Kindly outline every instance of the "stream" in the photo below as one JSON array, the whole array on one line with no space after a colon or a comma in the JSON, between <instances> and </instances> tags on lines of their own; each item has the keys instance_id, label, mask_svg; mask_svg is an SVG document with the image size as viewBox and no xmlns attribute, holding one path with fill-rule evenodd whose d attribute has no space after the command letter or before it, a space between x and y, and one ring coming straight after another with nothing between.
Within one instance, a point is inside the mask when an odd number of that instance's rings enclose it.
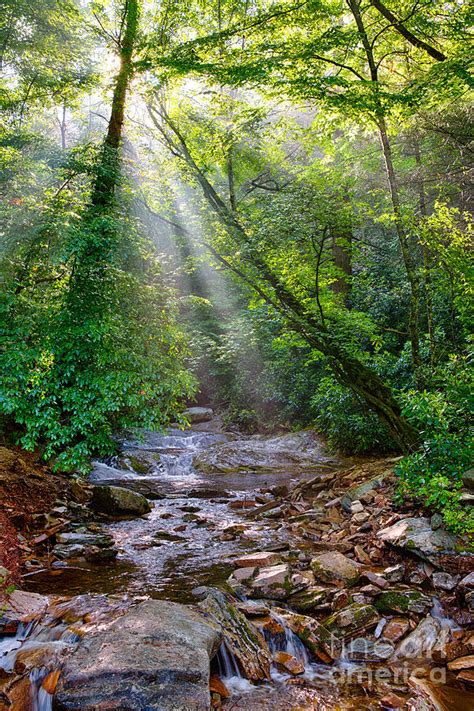
<instances>
[{"instance_id":1,"label":"stream","mask_svg":"<svg viewBox=\"0 0 474 711\"><path fill-rule=\"evenodd\" d=\"M196 604L196 590L203 586L221 587L235 568L234 558L255 551L294 551L301 556L311 544L296 536L287 522L270 512L255 522L249 514L255 506L271 502L278 487L293 487L301 480L313 478L318 471L324 474L349 462L327 456L322 441L311 442L309 451L313 464L307 467L292 461L289 452L281 452L282 466L274 466L279 454L272 439L259 437L240 439L231 433L171 430L164 434L144 432L142 438L122 440L120 455L96 464L90 478L92 483L121 486L143 493L151 500L152 511L143 517L103 522L102 528L112 536L119 553L115 560L95 564L85 561L27 578L27 590L51 596L71 597L92 593L107 594L115 600L150 597L154 599ZM361 681L361 670L370 677L370 669L342 658L332 666L316 662L282 619L275 618L284 634L266 638L272 653L287 652L304 666L304 673L293 677L272 666L270 682L254 685L244 679L224 642L212 663L211 671L223 680L231 694L223 708L256 711L268 709L293 710L313 709L351 711L383 708L378 700L391 687L385 683L368 693L367 684ZM241 445L244 452L250 438L258 452L258 467L243 459L239 471L212 471L212 467L195 467L193 461L199 455L213 450L214 445L228 443L237 453ZM74 632L62 623L52 620L49 626L23 629L2 652L13 659L17 649L31 640L46 639L59 646L73 642ZM35 668L30 675L31 683L38 692L32 706L34 711L51 711L54 699L40 685L45 675ZM307 447L305 440L290 442L290 446ZM79 531L83 528L80 523L72 525Z\"/></svg>"}]
</instances>

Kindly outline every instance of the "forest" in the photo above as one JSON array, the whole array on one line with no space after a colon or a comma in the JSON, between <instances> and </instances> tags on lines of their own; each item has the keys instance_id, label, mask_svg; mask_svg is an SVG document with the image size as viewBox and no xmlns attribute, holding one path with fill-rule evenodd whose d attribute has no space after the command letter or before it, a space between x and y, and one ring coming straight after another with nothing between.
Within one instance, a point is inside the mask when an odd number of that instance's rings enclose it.
<instances>
[{"instance_id":1,"label":"forest","mask_svg":"<svg viewBox=\"0 0 474 711\"><path fill-rule=\"evenodd\" d=\"M314 509L316 493L335 517L323 523L352 537L379 515L385 531L396 521L431 521L430 546L439 534L456 541L457 565L434 562L417 539L407 543L436 574L456 578L443 612L456 605L460 627L474 623L474 563L474 483L472 431L472 156L472 6L464 0L40 0L2 0L0 26L0 211L0 491L0 543L7 547L10 533L20 545L14 563L0 546L0 577L9 593L51 566L50 546L62 565L61 546L74 545L84 519L67 502L88 508L87 495L104 518L110 513L93 490L119 483L145 499L140 516L162 504L169 492L150 495L143 474L168 487L167 459L181 448L197 447L191 470L180 458L176 466L195 479L198 470L227 490L248 491L241 505L267 506L256 520L291 523ZM220 648L212 707L267 709L258 695L232 705L218 681L243 677L258 682L270 676L249 673L249 659L232 645L243 629L228 631L218 591L210 608L217 606L230 661ZM93 683L87 697L72 683L54 696L60 673L44 664L49 674L35 677L36 706L12 699L16 709L93 709L100 695ZM374 691L368 706L288 698L276 691L270 709L423 708L401 694L407 706L379 705ZM206 709L208 701L131 700L120 695L117 709ZM58 594L111 592L106 566L93 583L59 585ZM391 471L384 493L352 496L350 487L386 472ZM270 565L284 565L265 539L246 551ZM252 479L261 471L279 472L268 491ZM364 566L365 535L346 560ZM432 708L473 708L467 695L459 699ZM194 433L213 447L170 441ZM160 604L189 602L167 587ZM47 561L30 551L30 535L47 550ZM458 665L463 681L473 692L474 672ZM109 529L120 552L120 524ZM49 582L25 590L50 594ZM461 650L474 661L474 641ZM194 494L183 505L193 517ZM277 654L298 655L289 644ZM292 636L301 624L287 619ZM208 586L209 572L195 580ZM293 543L303 557L306 543ZM288 599L267 593L256 598Z\"/></svg>"}]
</instances>

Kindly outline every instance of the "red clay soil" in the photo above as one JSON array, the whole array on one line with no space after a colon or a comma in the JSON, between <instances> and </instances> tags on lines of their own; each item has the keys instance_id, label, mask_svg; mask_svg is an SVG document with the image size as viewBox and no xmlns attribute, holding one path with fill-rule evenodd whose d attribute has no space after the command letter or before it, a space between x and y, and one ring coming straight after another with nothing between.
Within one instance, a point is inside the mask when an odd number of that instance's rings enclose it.
<instances>
[{"instance_id":1,"label":"red clay soil","mask_svg":"<svg viewBox=\"0 0 474 711\"><path fill-rule=\"evenodd\" d=\"M21 542L18 538L18 534L27 535L33 525L35 515L48 512L55 500L61 497L68 487L67 479L55 475L44 465L38 462L38 456L19 449L0 447L0 565L8 569L11 574L7 583L17 582L20 570ZM3 584L0 578L0 592Z\"/></svg>"}]
</instances>

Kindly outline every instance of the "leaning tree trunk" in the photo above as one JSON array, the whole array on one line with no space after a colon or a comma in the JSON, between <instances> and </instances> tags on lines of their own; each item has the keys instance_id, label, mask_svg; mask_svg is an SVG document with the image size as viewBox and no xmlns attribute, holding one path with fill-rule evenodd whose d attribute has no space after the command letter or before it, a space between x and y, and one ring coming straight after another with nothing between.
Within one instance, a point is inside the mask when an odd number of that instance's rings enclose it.
<instances>
[{"instance_id":1,"label":"leaning tree trunk","mask_svg":"<svg viewBox=\"0 0 474 711\"><path fill-rule=\"evenodd\" d=\"M237 216L220 196L196 163L181 132L168 115L163 111L160 116L172 132L174 151L179 146L180 155L192 171L209 205L241 252L241 247L245 246L245 263L242 269L235 266L233 258L227 259L210 245L206 245L220 262L248 283L260 296L283 316L291 329L298 333L309 345L327 356L333 371L338 379L366 402L387 426L393 437L403 451L410 451L417 443L418 433L402 416L400 407L389 386L371 369L344 349L337 336L326 329L315 316L306 309L267 263L259 250L254 247L244 227L239 221ZM163 135L163 127L159 125L156 111L149 107L150 116ZM249 275L248 268L253 274Z\"/></svg>"}]
</instances>

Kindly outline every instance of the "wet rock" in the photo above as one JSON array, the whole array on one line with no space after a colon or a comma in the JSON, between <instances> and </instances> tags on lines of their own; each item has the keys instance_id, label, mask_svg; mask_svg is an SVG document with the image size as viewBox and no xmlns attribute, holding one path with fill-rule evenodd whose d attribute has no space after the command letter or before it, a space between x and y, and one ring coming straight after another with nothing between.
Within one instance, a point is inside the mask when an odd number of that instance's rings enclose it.
<instances>
[{"instance_id":1,"label":"wet rock","mask_svg":"<svg viewBox=\"0 0 474 711\"><path fill-rule=\"evenodd\" d=\"M214 413L211 408L199 407L191 407L186 409L182 414L188 419L191 424L195 424L203 422L208 422L213 419Z\"/></svg>"},{"instance_id":2,"label":"wet rock","mask_svg":"<svg viewBox=\"0 0 474 711\"><path fill-rule=\"evenodd\" d=\"M222 698L220 699L225 699L230 698L231 694L227 688L224 683L219 677L215 675L211 675L209 685L209 687L211 694L217 694Z\"/></svg>"},{"instance_id":3,"label":"wet rock","mask_svg":"<svg viewBox=\"0 0 474 711\"><path fill-rule=\"evenodd\" d=\"M305 669L304 663L295 658L294 656L288 653L283 651L279 651L273 656L273 661L278 670L285 673L285 672L294 675L299 675L304 673Z\"/></svg>"},{"instance_id":4,"label":"wet rock","mask_svg":"<svg viewBox=\"0 0 474 711\"><path fill-rule=\"evenodd\" d=\"M404 639L398 646L394 654L396 658L426 659L435 652L444 655L446 646L450 637L450 630L437 619L427 615L427 617L420 622L415 630Z\"/></svg>"},{"instance_id":5,"label":"wet rock","mask_svg":"<svg viewBox=\"0 0 474 711\"><path fill-rule=\"evenodd\" d=\"M311 564L311 568L315 575L315 579L330 583L342 583L349 586L354 585L360 577L359 566L356 562L337 552L326 552L312 559Z\"/></svg>"},{"instance_id":6,"label":"wet rock","mask_svg":"<svg viewBox=\"0 0 474 711\"><path fill-rule=\"evenodd\" d=\"M199 608L213 621L221 628L227 649L234 655L241 670L248 679L255 681L268 680L270 676L270 668L271 656L264 637L258 629L249 623L245 616L240 612L226 595L220 591L212 589L208 596L199 604Z\"/></svg>"},{"instance_id":7,"label":"wet rock","mask_svg":"<svg viewBox=\"0 0 474 711\"><path fill-rule=\"evenodd\" d=\"M460 657L452 661L447 664L449 671L457 671L467 669L474 669L474 655L467 655L469 656Z\"/></svg>"},{"instance_id":8,"label":"wet rock","mask_svg":"<svg viewBox=\"0 0 474 711\"><path fill-rule=\"evenodd\" d=\"M53 642L40 642L32 641L25 644L23 648L20 648L16 656L14 668L16 673L23 674L37 668L45 667L49 670L55 669L61 665L63 658L71 648L64 642L57 641Z\"/></svg>"},{"instance_id":9,"label":"wet rock","mask_svg":"<svg viewBox=\"0 0 474 711\"><path fill-rule=\"evenodd\" d=\"M117 557L118 553L116 549L111 547L107 548L96 546L88 546L85 548L84 555L85 559L91 562L101 563L106 562L113 560Z\"/></svg>"},{"instance_id":10,"label":"wet rock","mask_svg":"<svg viewBox=\"0 0 474 711\"><path fill-rule=\"evenodd\" d=\"M379 539L398 548L401 548L431 562L435 562L440 553L454 553L456 543L456 539L453 535L442 529L433 530L430 524L430 519L423 517L418 518L407 518L399 521L393 525L379 531L378 534Z\"/></svg>"},{"instance_id":11,"label":"wet rock","mask_svg":"<svg viewBox=\"0 0 474 711\"><path fill-rule=\"evenodd\" d=\"M380 701L380 709L390 711L395 711L406 707L406 700L399 696L394 693L389 693L384 696Z\"/></svg>"},{"instance_id":12,"label":"wet rock","mask_svg":"<svg viewBox=\"0 0 474 711\"><path fill-rule=\"evenodd\" d=\"M339 657L341 652L341 645L338 638L316 620L310 617L298 614L278 608L274 611L278 619L283 619L285 623L293 633L297 635L310 652L320 660L326 663L330 663Z\"/></svg>"},{"instance_id":13,"label":"wet rock","mask_svg":"<svg viewBox=\"0 0 474 711\"><path fill-rule=\"evenodd\" d=\"M246 600L248 601L239 602L235 604L236 608L241 612L248 617L257 617L269 615L270 609L265 603L258 601Z\"/></svg>"},{"instance_id":14,"label":"wet rock","mask_svg":"<svg viewBox=\"0 0 474 711\"><path fill-rule=\"evenodd\" d=\"M362 637L358 637L350 641L347 646L345 651L348 659L352 661L361 661L374 662L386 660L394 653L394 646L390 642L381 640L375 641Z\"/></svg>"},{"instance_id":15,"label":"wet rock","mask_svg":"<svg viewBox=\"0 0 474 711\"><path fill-rule=\"evenodd\" d=\"M112 516L133 515L142 515L151 511L151 507L146 498L142 495L124 488L113 486L94 486L91 505L95 510Z\"/></svg>"},{"instance_id":16,"label":"wet rock","mask_svg":"<svg viewBox=\"0 0 474 711\"><path fill-rule=\"evenodd\" d=\"M433 585L436 589L440 589L446 591L450 591L456 588L459 578L444 572L435 572L432 576L432 581Z\"/></svg>"},{"instance_id":17,"label":"wet rock","mask_svg":"<svg viewBox=\"0 0 474 711\"><path fill-rule=\"evenodd\" d=\"M288 597L295 587L292 582L291 570L288 564L281 564L265 568L258 569L256 576L252 579L250 583L253 595L257 597L267 597L273 599L284 599Z\"/></svg>"},{"instance_id":18,"label":"wet rock","mask_svg":"<svg viewBox=\"0 0 474 711\"><path fill-rule=\"evenodd\" d=\"M16 622L23 622L35 619L41 617L47 609L49 602L48 598L40 594L18 590L14 590L6 599L2 599L1 604L1 617L3 621Z\"/></svg>"},{"instance_id":19,"label":"wet rock","mask_svg":"<svg viewBox=\"0 0 474 711\"><path fill-rule=\"evenodd\" d=\"M196 469L208 473L220 473L254 471L307 471L311 469L317 469L319 463L326 460L322 453L322 442L314 431L309 430L304 432L291 433L274 437L269 437L258 435L245 440L241 440L216 445L195 455L193 462Z\"/></svg>"},{"instance_id":20,"label":"wet rock","mask_svg":"<svg viewBox=\"0 0 474 711\"><path fill-rule=\"evenodd\" d=\"M111 547L114 543L112 536L105 534L99 534L75 531L57 534L56 537L57 543L62 544L75 544L84 546L88 545L92 545L100 547Z\"/></svg>"},{"instance_id":21,"label":"wet rock","mask_svg":"<svg viewBox=\"0 0 474 711\"><path fill-rule=\"evenodd\" d=\"M160 453L145 450L135 449L123 451L117 462L120 469L124 469L135 472L140 475L147 475L154 471L157 467L160 461Z\"/></svg>"},{"instance_id":22,"label":"wet rock","mask_svg":"<svg viewBox=\"0 0 474 711\"><path fill-rule=\"evenodd\" d=\"M329 597L333 595L333 592L326 588L318 587L311 587L293 594L288 598L287 603L298 612L307 612L325 603Z\"/></svg>"},{"instance_id":23,"label":"wet rock","mask_svg":"<svg viewBox=\"0 0 474 711\"><path fill-rule=\"evenodd\" d=\"M242 556L234 560L234 563L241 568L251 567L266 568L281 563L281 557L278 553L274 552L263 551Z\"/></svg>"},{"instance_id":24,"label":"wet rock","mask_svg":"<svg viewBox=\"0 0 474 711\"><path fill-rule=\"evenodd\" d=\"M468 684L469 685L474 685L474 670L465 670L458 673L456 679Z\"/></svg>"},{"instance_id":25,"label":"wet rock","mask_svg":"<svg viewBox=\"0 0 474 711\"><path fill-rule=\"evenodd\" d=\"M411 627L409 619L396 617L388 621L383 630L382 636L386 639L392 642L398 642L410 631Z\"/></svg>"},{"instance_id":26,"label":"wet rock","mask_svg":"<svg viewBox=\"0 0 474 711\"><path fill-rule=\"evenodd\" d=\"M431 597L424 594L417 590L405 589L391 590L380 594L375 601L374 604L377 609L384 612L397 612L402 613L413 612L419 614L423 614L429 611L433 604Z\"/></svg>"},{"instance_id":27,"label":"wet rock","mask_svg":"<svg viewBox=\"0 0 474 711\"><path fill-rule=\"evenodd\" d=\"M366 604L359 604L353 603L332 615L324 621L324 626L336 637L345 640L349 639L361 633L376 627L380 620L380 616L377 611L373 606Z\"/></svg>"},{"instance_id":28,"label":"wet rock","mask_svg":"<svg viewBox=\"0 0 474 711\"><path fill-rule=\"evenodd\" d=\"M126 614L83 637L66 661L56 692L55 707L58 711L94 711L99 708L144 711L153 708L168 710L208 711L210 703L209 684L209 663L220 642L219 631L199 614L188 607L172 602L152 600L140 604L129 610Z\"/></svg>"},{"instance_id":29,"label":"wet rock","mask_svg":"<svg viewBox=\"0 0 474 711\"><path fill-rule=\"evenodd\" d=\"M62 560L78 558L83 556L85 551L85 546L80 544L56 544L53 549L53 555Z\"/></svg>"}]
</instances>

